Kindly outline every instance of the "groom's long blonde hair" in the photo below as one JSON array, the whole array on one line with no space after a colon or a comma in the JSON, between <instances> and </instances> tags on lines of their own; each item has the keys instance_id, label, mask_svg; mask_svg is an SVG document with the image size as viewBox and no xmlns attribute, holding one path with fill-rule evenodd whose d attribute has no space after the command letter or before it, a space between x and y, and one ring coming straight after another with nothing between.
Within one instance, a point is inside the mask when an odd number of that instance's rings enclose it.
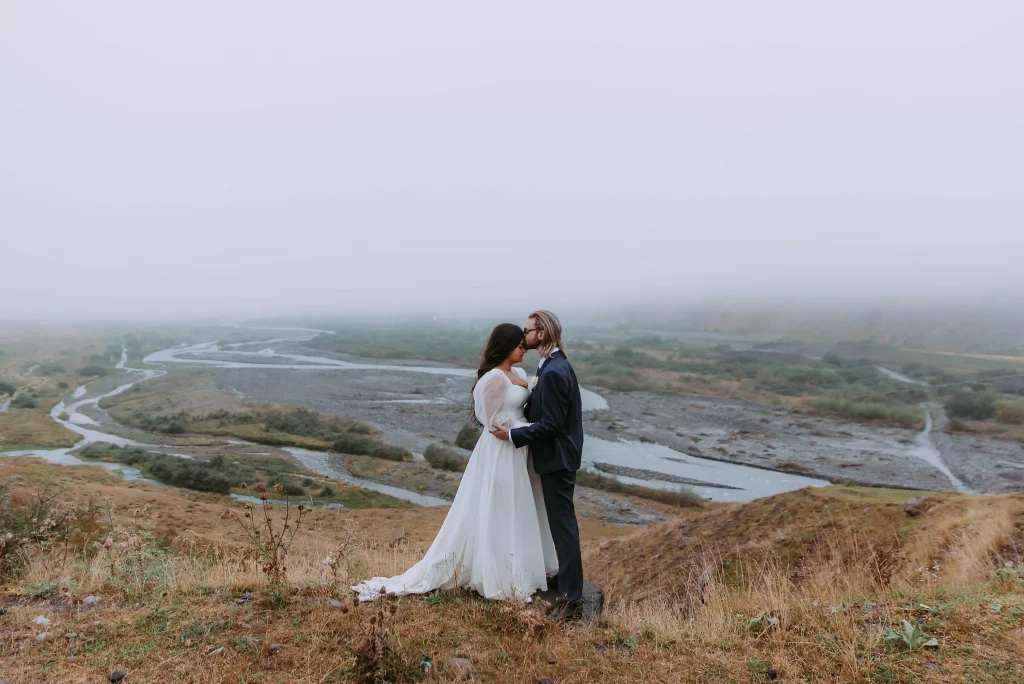
<instances>
[{"instance_id":1,"label":"groom's long blonde hair","mask_svg":"<svg viewBox=\"0 0 1024 684\"><path fill-rule=\"evenodd\" d=\"M562 334L562 326L559 319L553 312L546 310L539 310L530 314L529 318L534 320L536 325L544 331L544 341L537 348L538 353L545 359L551 358L552 351L557 347L567 357L567 350L561 338Z\"/></svg>"}]
</instances>

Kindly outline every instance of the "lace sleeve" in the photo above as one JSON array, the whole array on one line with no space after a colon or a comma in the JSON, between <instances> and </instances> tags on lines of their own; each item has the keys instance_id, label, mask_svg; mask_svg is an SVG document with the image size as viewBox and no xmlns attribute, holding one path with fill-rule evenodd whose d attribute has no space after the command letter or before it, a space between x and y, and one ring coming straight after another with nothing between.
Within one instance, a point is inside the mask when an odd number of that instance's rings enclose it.
<instances>
[{"instance_id":1,"label":"lace sleeve","mask_svg":"<svg viewBox=\"0 0 1024 684\"><path fill-rule=\"evenodd\" d=\"M485 430L489 430L492 424L496 422L501 424L503 420L502 412L504 405L504 395L509 381L500 370L495 369L484 375L478 382L474 391L474 403L475 415Z\"/></svg>"}]
</instances>

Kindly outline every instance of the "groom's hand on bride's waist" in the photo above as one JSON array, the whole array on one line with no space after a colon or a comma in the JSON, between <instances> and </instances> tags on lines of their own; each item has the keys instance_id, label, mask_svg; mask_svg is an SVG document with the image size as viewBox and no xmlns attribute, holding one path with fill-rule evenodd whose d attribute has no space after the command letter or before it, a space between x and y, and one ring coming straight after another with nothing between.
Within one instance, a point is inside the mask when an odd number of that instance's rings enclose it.
<instances>
[{"instance_id":1,"label":"groom's hand on bride's waist","mask_svg":"<svg viewBox=\"0 0 1024 684\"><path fill-rule=\"evenodd\" d=\"M510 441L509 431L506 427L496 424L492 423L490 431L492 435L504 441Z\"/></svg>"}]
</instances>

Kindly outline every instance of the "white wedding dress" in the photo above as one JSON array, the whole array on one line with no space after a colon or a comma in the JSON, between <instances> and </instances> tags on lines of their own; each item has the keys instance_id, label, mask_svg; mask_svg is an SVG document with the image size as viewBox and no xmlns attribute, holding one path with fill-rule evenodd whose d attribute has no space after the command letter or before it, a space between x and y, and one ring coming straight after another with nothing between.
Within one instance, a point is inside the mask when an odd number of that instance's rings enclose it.
<instances>
[{"instance_id":1,"label":"white wedding dress","mask_svg":"<svg viewBox=\"0 0 1024 684\"><path fill-rule=\"evenodd\" d=\"M512 383L502 370L494 369L481 377L474 391L475 415L485 428L474 449L451 507L441 528L423 559L402 574L391 578L376 577L352 587L362 601L374 600L384 588L390 594L424 594L436 589L471 588L487 599L528 599L535 591L547 589L546 577L557 573L558 565L545 509L539 476L534 471L528 448L517 449L509 442L498 439L487 430L492 422L516 427L526 425L523 410L531 390ZM525 373L516 367L515 372L525 380Z\"/></svg>"}]
</instances>

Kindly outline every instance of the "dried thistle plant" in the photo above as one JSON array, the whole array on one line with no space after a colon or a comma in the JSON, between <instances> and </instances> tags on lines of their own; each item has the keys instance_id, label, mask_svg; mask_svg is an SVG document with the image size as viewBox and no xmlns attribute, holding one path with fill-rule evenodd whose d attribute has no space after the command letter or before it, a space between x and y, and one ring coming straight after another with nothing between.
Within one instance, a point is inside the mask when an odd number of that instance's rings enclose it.
<instances>
[{"instance_id":1,"label":"dried thistle plant","mask_svg":"<svg viewBox=\"0 0 1024 684\"><path fill-rule=\"evenodd\" d=\"M286 558L305 517L310 509L302 503L293 507L287 494L282 502L280 515L275 514L264 484L258 482L253 488L260 493L260 503L257 507L250 503L246 503L243 517L233 510L229 512L245 531L256 553L256 559L267 580L268 586L275 601L279 603L283 601L287 569L285 565ZM277 484L272 488L278 492L283 492L283 485ZM243 482L241 488L248 489Z\"/></svg>"},{"instance_id":2,"label":"dried thistle plant","mask_svg":"<svg viewBox=\"0 0 1024 684\"><path fill-rule=\"evenodd\" d=\"M320 563L325 567L320 583L328 588L333 593L348 584L351 578L360 574L364 564L360 552L358 537L358 525L354 520L346 519L342 525L341 539L331 546L326 556Z\"/></svg>"},{"instance_id":3,"label":"dried thistle plant","mask_svg":"<svg viewBox=\"0 0 1024 684\"><path fill-rule=\"evenodd\" d=\"M133 510L130 524L125 525L114 523L115 506L108 500L106 507L106 535L100 549L108 574L108 582L127 596L139 596L147 594L168 582L165 563L169 556L168 550L160 544L155 535L149 506Z\"/></svg>"},{"instance_id":4,"label":"dried thistle plant","mask_svg":"<svg viewBox=\"0 0 1024 684\"><path fill-rule=\"evenodd\" d=\"M392 629L392 623L398 611L397 598L390 595L383 587L375 601L374 609L368 624L362 627L362 636L354 652L355 659L354 668L360 682L369 682L405 681L423 674L415 663L407 661L400 649L395 647ZM358 605L358 597L353 595L353 604Z\"/></svg>"},{"instance_id":5,"label":"dried thistle plant","mask_svg":"<svg viewBox=\"0 0 1024 684\"><path fill-rule=\"evenodd\" d=\"M0 481L0 577L16 573L33 562L38 562L50 577L63 572L72 553L71 545L73 540L80 541L87 535L97 516L98 508L92 500L82 504L71 499L67 488L47 486L26 499L15 500L10 480Z\"/></svg>"}]
</instances>

